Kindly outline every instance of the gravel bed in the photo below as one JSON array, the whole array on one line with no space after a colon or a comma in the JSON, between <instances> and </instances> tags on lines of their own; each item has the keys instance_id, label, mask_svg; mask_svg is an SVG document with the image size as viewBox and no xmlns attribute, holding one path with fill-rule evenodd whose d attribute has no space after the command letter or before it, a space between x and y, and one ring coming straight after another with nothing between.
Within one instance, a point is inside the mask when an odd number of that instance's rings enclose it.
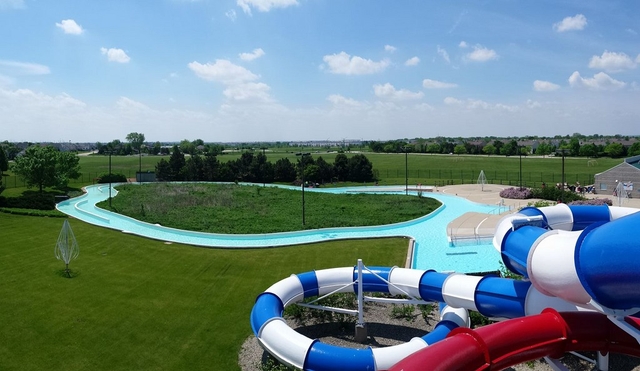
<instances>
[{"instance_id":1,"label":"gravel bed","mask_svg":"<svg viewBox=\"0 0 640 371\"><path fill-rule=\"evenodd\" d=\"M339 346L356 348L392 346L409 341L415 337L420 337L432 330L438 321L439 315L437 309L425 320L417 309L408 318L393 318L392 304L366 303L365 310L365 320L367 324L368 340L364 343L358 343L354 341L355 322L341 324L336 322L322 323L315 323L311 321L301 322L290 318L286 319L289 325L301 334L313 339L317 338L325 343ZM261 371L260 366L269 359L268 355L259 344L255 336L251 335L244 343L239 354L238 362L242 371ZM611 354L609 371L640 371L640 359L633 357ZM596 366L573 355L567 355L561 359L570 371L577 371L581 370L592 371L598 370ZM544 360L537 360L505 369L509 371L554 371ZM583 354L593 360L595 354L587 352Z\"/></svg>"}]
</instances>

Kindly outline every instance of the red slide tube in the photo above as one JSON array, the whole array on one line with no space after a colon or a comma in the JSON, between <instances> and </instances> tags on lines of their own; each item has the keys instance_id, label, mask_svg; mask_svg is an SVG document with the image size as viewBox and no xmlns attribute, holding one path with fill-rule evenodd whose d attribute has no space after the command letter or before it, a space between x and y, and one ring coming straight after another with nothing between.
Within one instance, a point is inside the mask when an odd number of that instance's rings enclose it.
<instances>
[{"instance_id":1,"label":"red slide tube","mask_svg":"<svg viewBox=\"0 0 640 371\"><path fill-rule=\"evenodd\" d=\"M620 353L640 357L640 345L635 338L623 331L602 314L593 312L568 312L560 313L550 308L537 315L518 318L485 326L475 330L457 329L451 332L447 338L409 356L392 367L389 371L447 371L500 370L531 360L547 356L558 358L568 351L595 351ZM640 331L640 320L633 317L626 317L627 322Z\"/></svg>"}]
</instances>

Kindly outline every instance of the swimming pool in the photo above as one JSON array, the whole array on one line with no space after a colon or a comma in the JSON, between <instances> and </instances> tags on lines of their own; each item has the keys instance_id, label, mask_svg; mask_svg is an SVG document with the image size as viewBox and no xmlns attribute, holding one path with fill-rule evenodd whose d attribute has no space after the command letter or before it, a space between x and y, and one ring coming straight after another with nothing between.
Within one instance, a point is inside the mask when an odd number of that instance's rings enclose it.
<instances>
[{"instance_id":1,"label":"swimming pool","mask_svg":"<svg viewBox=\"0 0 640 371\"><path fill-rule=\"evenodd\" d=\"M453 271L465 273L494 271L499 269L500 255L490 244L457 246L450 246L447 237L446 228L449 222L467 212L476 212L489 213L495 210L495 205L483 205L455 196L437 193L426 194L442 202L443 206L431 214L411 221L381 226L337 228L253 235L235 235L185 231L144 222L96 207L96 203L109 199L109 187L106 183L85 187L86 195L61 202L57 206L58 210L71 216L91 224L141 236L169 242L182 243L208 247L237 248L253 248L292 245L336 240L403 236L413 238L415 242L412 267L418 269L433 269L439 271ZM344 193L355 192L397 193L401 190L397 187L348 187L350 188L309 189L304 192ZM117 190L111 189L112 196L117 194ZM284 186L284 188L299 190L299 188ZM416 192L408 192L413 196L417 196Z\"/></svg>"}]
</instances>

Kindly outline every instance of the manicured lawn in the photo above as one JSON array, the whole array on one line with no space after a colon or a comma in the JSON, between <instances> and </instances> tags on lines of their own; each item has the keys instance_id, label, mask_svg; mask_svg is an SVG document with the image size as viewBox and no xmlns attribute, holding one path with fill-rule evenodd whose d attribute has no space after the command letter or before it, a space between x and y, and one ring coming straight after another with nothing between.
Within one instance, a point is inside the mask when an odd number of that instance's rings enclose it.
<instances>
[{"instance_id":1,"label":"manicured lawn","mask_svg":"<svg viewBox=\"0 0 640 371\"><path fill-rule=\"evenodd\" d=\"M305 191L305 226L301 221L302 200L300 191L258 186L242 186L230 184L207 184L203 183L181 184L154 183L139 185L123 185L118 187L118 195L111 200L114 211L151 223L182 229L209 232L239 234L269 233L308 229L390 224L414 219L428 214L442 205L439 201L426 197L407 197L403 194L386 195L366 194L330 194ZM108 209L109 205L108 201L104 201L98 206Z\"/></svg>"},{"instance_id":2,"label":"manicured lawn","mask_svg":"<svg viewBox=\"0 0 640 371\"><path fill-rule=\"evenodd\" d=\"M97 227L71 219L70 223L80 246L80 256L69 265L76 276L71 279L60 276L65 265L54 257L54 246L64 219L0 214L0 270L3 276L0 287L0 370L35 370L238 370L237 357L240 346L250 333L249 315L256 296L272 284L292 274L317 269L354 265L359 257L368 265L403 265L408 241L404 239L387 239L335 242L282 248L247 250L206 249L176 244L170 245Z\"/></svg>"}]
</instances>

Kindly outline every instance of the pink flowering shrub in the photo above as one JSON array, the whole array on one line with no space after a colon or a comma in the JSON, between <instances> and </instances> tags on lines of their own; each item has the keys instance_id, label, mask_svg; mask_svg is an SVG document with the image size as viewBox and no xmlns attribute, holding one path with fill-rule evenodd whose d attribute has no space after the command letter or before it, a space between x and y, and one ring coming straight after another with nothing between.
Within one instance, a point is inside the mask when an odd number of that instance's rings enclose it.
<instances>
[{"instance_id":1,"label":"pink flowering shrub","mask_svg":"<svg viewBox=\"0 0 640 371\"><path fill-rule=\"evenodd\" d=\"M510 199L527 199L532 198L532 193L531 189L527 188L520 188L510 187L512 188L507 188L502 190L500 193L500 197Z\"/></svg>"},{"instance_id":2,"label":"pink flowering shrub","mask_svg":"<svg viewBox=\"0 0 640 371\"><path fill-rule=\"evenodd\" d=\"M607 198L593 198L595 199L578 200L570 202L569 205L604 205L612 206L613 204L611 199Z\"/></svg>"}]
</instances>

